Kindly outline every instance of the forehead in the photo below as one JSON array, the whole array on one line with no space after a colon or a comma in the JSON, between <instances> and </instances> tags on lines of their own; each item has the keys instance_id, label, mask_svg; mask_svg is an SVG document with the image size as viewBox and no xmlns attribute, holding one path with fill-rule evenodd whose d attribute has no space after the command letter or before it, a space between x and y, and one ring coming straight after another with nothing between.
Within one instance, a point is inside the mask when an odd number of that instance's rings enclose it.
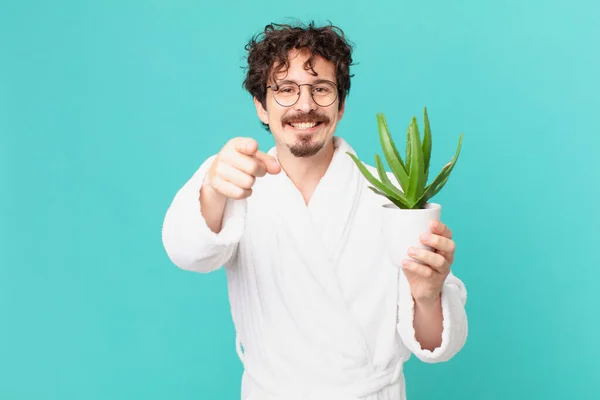
<instances>
[{"instance_id":1,"label":"forehead","mask_svg":"<svg viewBox=\"0 0 600 400\"><path fill-rule=\"evenodd\" d=\"M300 51L295 49L288 52L288 68L277 72L277 68L281 65L279 63L275 63L272 71L276 71L274 80L279 81L285 79L300 82L310 82L319 79L326 79L335 82L335 67L333 63L318 55L313 56L312 68L307 63L311 55L306 51ZM269 78L270 82L274 76L270 76Z\"/></svg>"}]
</instances>

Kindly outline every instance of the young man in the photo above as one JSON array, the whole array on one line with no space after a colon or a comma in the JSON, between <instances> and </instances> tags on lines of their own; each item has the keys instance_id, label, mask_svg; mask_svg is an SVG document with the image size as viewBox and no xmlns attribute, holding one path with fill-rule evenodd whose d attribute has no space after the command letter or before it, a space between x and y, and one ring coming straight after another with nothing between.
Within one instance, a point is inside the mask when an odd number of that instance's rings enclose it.
<instances>
[{"instance_id":1,"label":"young man","mask_svg":"<svg viewBox=\"0 0 600 400\"><path fill-rule=\"evenodd\" d=\"M259 151L257 142L251 138L234 137L215 155L206 160L176 195L164 220L163 235L165 250L174 264L185 270L207 273L223 266L227 275L232 317L238 337L237 350L244 367L242 400L377 400L405 400L404 363L413 354L426 363L449 361L463 346L467 337L466 292L464 284L450 272L455 246L449 227L438 221L421 241L435 249L435 253L422 250L407 255L407 262L400 266L391 264L382 245L380 207L387 200L373 193L346 151L354 152L345 140L333 134L344 113L344 101L350 87L351 48L342 31L333 26L303 26L271 25L248 43L248 69L245 86L252 96L260 122L273 134L276 145L266 153Z\"/></svg>"}]
</instances>

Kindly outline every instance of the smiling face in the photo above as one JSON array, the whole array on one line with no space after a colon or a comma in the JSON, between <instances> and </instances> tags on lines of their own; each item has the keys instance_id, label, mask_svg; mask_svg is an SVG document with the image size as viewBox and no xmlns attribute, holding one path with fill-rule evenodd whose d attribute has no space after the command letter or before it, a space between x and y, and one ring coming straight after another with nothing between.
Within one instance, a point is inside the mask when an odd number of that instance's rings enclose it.
<instances>
[{"instance_id":1,"label":"smiling face","mask_svg":"<svg viewBox=\"0 0 600 400\"><path fill-rule=\"evenodd\" d=\"M267 124L279 147L289 148L290 153L296 157L310 157L316 155L326 146L331 143L337 124L343 116L344 108L339 106L339 97L330 105L324 107L317 104L311 97L311 86L300 86L300 96L295 104L289 107L282 106L275 100L273 90L268 88L266 100L266 109L254 98L257 113L262 122ZM269 79L268 85L278 84L280 91L284 86L284 82L290 81L299 84L314 84L324 81L336 82L335 66L321 57L316 55L313 68L317 76L303 66L310 56L308 53L295 50L289 52L289 68L276 75L275 81Z\"/></svg>"}]
</instances>

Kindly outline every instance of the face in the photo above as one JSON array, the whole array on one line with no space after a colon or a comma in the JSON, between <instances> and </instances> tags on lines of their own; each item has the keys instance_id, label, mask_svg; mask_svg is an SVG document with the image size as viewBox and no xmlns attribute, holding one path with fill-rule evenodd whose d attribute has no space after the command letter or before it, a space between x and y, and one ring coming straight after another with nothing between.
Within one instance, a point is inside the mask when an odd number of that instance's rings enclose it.
<instances>
[{"instance_id":1,"label":"face","mask_svg":"<svg viewBox=\"0 0 600 400\"><path fill-rule=\"evenodd\" d=\"M285 107L279 104L274 98L272 89L267 89L266 111L256 99L254 100L258 116L262 122L268 125L278 145L287 147L292 155L299 157L308 157L318 154L320 150L330 143L335 131L337 124L343 116L344 107L339 108L339 97L329 106L323 107L315 103L311 95L311 86L300 86L300 98L293 106ZM275 83L269 79L268 86L284 81L292 81L298 84L312 84L324 79L336 83L335 68L333 64L317 56L314 63L314 70L318 75L313 75L311 70L304 70L304 63L310 56L306 53L294 50L289 53L289 68L277 74Z\"/></svg>"}]
</instances>

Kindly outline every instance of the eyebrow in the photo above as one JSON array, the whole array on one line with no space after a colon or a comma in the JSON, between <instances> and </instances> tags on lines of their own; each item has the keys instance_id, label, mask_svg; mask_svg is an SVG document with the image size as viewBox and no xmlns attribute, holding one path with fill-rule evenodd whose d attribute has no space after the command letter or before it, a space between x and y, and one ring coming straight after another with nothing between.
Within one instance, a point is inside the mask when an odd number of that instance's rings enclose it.
<instances>
[{"instance_id":1,"label":"eyebrow","mask_svg":"<svg viewBox=\"0 0 600 400\"><path fill-rule=\"evenodd\" d=\"M326 79L318 79L309 84L317 84L326 82L329 83L334 83L336 82ZM281 81L275 82L275 84L279 85L287 83L292 83L299 84L299 83L293 80L286 79Z\"/></svg>"}]
</instances>

